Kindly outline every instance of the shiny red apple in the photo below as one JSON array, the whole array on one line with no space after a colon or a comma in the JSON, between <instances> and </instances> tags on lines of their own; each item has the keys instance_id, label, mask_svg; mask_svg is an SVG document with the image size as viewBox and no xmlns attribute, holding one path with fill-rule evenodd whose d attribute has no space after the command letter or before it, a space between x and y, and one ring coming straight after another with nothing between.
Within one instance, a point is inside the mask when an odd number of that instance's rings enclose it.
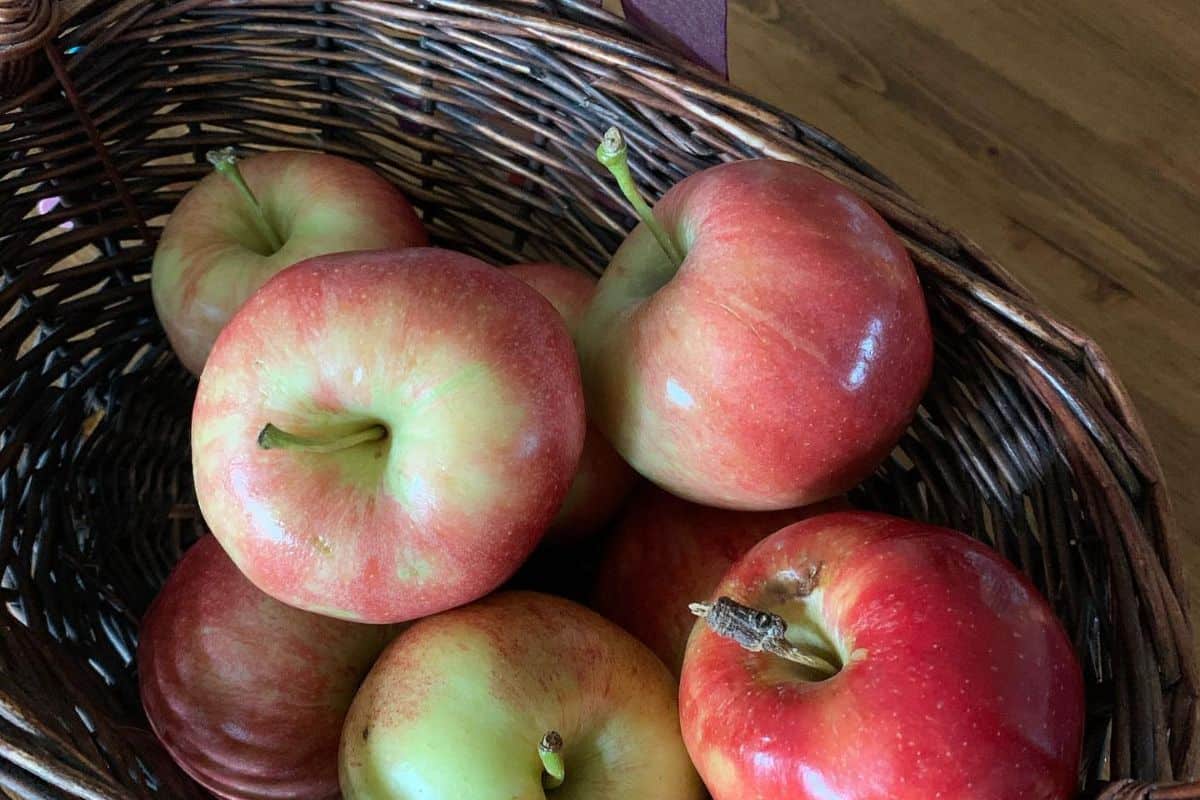
<instances>
[{"instance_id":1,"label":"shiny red apple","mask_svg":"<svg viewBox=\"0 0 1200 800\"><path fill-rule=\"evenodd\" d=\"M563 543L579 540L592 534L607 522L619 508L632 486L636 476L633 471L594 426L589 425L575 478L547 534L547 541ZM574 335L585 310L595 291L595 279L579 270L552 263L534 262L509 266L507 270L527 283L549 300L562 316L569 330Z\"/></svg>"},{"instance_id":2,"label":"shiny red apple","mask_svg":"<svg viewBox=\"0 0 1200 800\"><path fill-rule=\"evenodd\" d=\"M567 493L582 451L585 423L577 358L567 330L552 305L520 280L468 256L434 248L410 248L402 251L344 254L310 259L281 272L250 298L219 336L200 381L193 414L192 446L197 498L212 530L245 574L268 594L297 607L358 621L398 623L480 598L509 577L536 546Z\"/></svg>"},{"instance_id":3,"label":"shiny red apple","mask_svg":"<svg viewBox=\"0 0 1200 800\"><path fill-rule=\"evenodd\" d=\"M150 725L172 757L189 775L218 796L235 800L264 800L283 797L312 800L338 797L337 750L342 722L358 687L395 628L343 622L291 608L262 593L243 576L213 537L207 535L186 552L142 621L137 658L141 697Z\"/></svg>"},{"instance_id":4,"label":"shiny red apple","mask_svg":"<svg viewBox=\"0 0 1200 800\"><path fill-rule=\"evenodd\" d=\"M687 648L680 690L681 720L687 748L715 800L854 798L858 800L1066 800L1075 794L1084 710L1082 676L1068 637L1043 598L1015 569L991 550L958 532L880 514L848 512L814 517L772 534L749 551L720 582L715 605L701 608L710 624L697 624Z\"/></svg>"},{"instance_id":5,"label":"shiny red apple","mask_svg":"<svg viewBox=\"0 0 1200 800\"><path fill-rule=\"evenodd\" d=\"M346 719L340 750L341 787L346 800L697 800L704 793L680 738L675 682L655 656L625 632L588 609L561 598L530 592L501 592L478 602L418 621L387 648L363 684Z\"/></svg>"},{"instance_id":6,"label":"shiny red apple","mask_svg":"<svg viewBox=\"0 0 1200 800\"><path fill-rule=\"evenodd\" d=\"M394 185L365 166L338 156L303 151L281 151L254 155L233 168L231 155L213 154L224 170L239 170L241 179L220 171L209 174L184 195L164 226L153 260L150 284L155 307L171 344L184 366L198 376L220 330L248 297L281 269L310 257L343 251L394 248L426 244L426 234L411 205ZM250 197L238 186L243 178Z\"/></svg>"},{"instance_id":7,"label":"shiny red apple","mask_svg":"<svg viewBox=\"0 0 1200 800\"><path fill-rule=\"evenodd\" d=\"M867 203L850 190L801 165L768 159L721 164L675 184L653 209L670 245L683 255L677 267L644 222L629 235L602 276L578 335L591 419L636 470L673 494L707 505L748 510L766 510L803 506L844 492L871 473L899 439L913 415L929 379L932 359L930 326L920 286L903 244Z\"/></svg>"},{"instance_id":8,"label":"shiny red apple","mask_svg":"<svg viewBox=\"0 0 1200 800\"><path fill-rule=\"evenodd\" d=\"M742 512L701 506L681 499L648 484L635 491L606 545L593 590L592 606L649 646L678 677L688 638L697 619L687 610L690 602L708 599L730 566L763 537L795 522L845 505L840 498L804 508L765 512Z\"/></svg>"}]
</instances>

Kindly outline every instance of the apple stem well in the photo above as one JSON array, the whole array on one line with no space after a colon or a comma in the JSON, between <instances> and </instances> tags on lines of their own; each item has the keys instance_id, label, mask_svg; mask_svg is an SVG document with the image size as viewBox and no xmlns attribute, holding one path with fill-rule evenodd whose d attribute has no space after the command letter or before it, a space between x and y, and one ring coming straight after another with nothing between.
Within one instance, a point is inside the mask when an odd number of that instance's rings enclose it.
<instances>
[{"instance_id":1,"label":"apple stem well","mask_svg":"<svg viewBox=\"0 0 1200 800\"><path fill-rule=\"evenodd\" d=\"M551 730L544 735L538 745L538 751L545 773L542 780L544 788L548 790L558 788L563 783L565 776L565 766L562 754L563 744L563 739L557 731Z\"/></svg>"},{"instance_id":2,"label":"apple stem well","mask_svg":"<svg viewBox=\"0 0 1200 800\"><path fill-rule=\"evenodd\" d=\"M824 658L801 649L786 639L788 623L779 615L744 605L726 596L722 596L712 603L706 602L691 603L688 608L693 614L704 619L709 628L720 636L731 639L747 650L753 652L767 652L804 666L826 678L838 673L839 668Z\"/></svg>"},{"instance_id":3,"label":"apple stem well","mask_svg":"<svg viewBox=\"0 0 1200 800\"><path fill-rule=\"evenodd\" d=\"M675 267L679 268L684 258L667 232L656 218L640 192L628 164L628 148L622 133L615 127L610 127L606 132L596 150L596 157L614 176L623 195L633 208L640 219L650 230Z\"/></svg>"},{"instance_id":4,"label":"apple stem well","mask_svg":"<svg viewBox=\"0 0 1200 800\"><path fill-rule=\"evenodd\" d=\"M259 433L257 443L263 449L287 449L304 452L325 453L335 452L365 443L378 441L386 437L388 432L385 426L377 424L356 432L329 437L311 436L301 436L287 432L269 423Z\"/></svg>"},{"instance_id":5,"label":"apple stem well","mask_svg":"<svg viewBox=\"0 0 1200 800\"><path fill-rule=\"evenodd\" d=\"M222 174L236 186L251 211L255 226L267 241L272 252L278 252L283 246L282 240L267 218L261 206L237 166L237 157L233 147L227 147L222 149L210 151L206 154L206 158L216 171Z\"/></svg>"}]
</instances>

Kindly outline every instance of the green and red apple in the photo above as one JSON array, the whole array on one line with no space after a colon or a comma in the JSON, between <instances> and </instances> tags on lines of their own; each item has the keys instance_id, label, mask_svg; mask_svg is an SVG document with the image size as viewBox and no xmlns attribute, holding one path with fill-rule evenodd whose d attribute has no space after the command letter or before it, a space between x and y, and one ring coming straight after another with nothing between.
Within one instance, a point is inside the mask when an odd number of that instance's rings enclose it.
<instances>
[{"instance_id":1,"label":"green and red apple","mask_svg":"<svg viewBox=\"0 0 1200 800\"><path fill-rule=\"evenodd\" d=\"M699 800L704 793L680 738L675 682L659 660L631 636L593 612L561 598L529 592L507 592L417 622L387 648L363 684L346 719L340 750L341 788L346 800L471 800Z\"/></svg>"},{"instance_id":2,"label":"green and red apple","mask_svg":"<svg viewBox=\"0 0 1200 800\"><path fill-rule=\"evenodd\" d=\"M696 173L673 186L622 244L602 276L578 335L590 418L635 470L674 494L704 505L747 510L769 510L804 506L845 492L872 472L899 439L913 415L930 377L932 358L930 325L919 282L902 242L872 208L854 192L801 165L771 159L728 163ZM612 131L601 151L623 153L623 144L607 147Z\"/></svg>"},{"instance_id":3,"label":"green and red apple","mask_svg":"<svg viewBox=\"0 0 1200 800\"><path fill-rule=\"evenodd\" d=\"M708 624L697 624L687 647L680 690L681 722L687 747L714 800L854 798L858 800L1068 800L1075 796L1084 714L1083 682L1071 643L1048 604L1025 579L993 551L958 532L880 514L847 512L813 517L770 535L745 554L720 582L715 603L696 605Z\"/></svg>"},{"instance_id":4,"label":"green and red apple","mask_svg":"<svg viewBox=\"0 0 1200 800\"><path fill-rule=\"evenodd\" d=\"M547 534L547 541L565 543L585 538L595 532L607 522L619 508L633 485L636 475L597 429L589 423L578 469L567 495ZM549 300L559 312L572 335L576 334L579 323L595 291L596 279L579 270L548 262L530 262L511 266L506 269L527 283Z\"/></svg>"},{"instance_id":5,"label":"green and red apple","mask_svg":"<svg viewBox=\"0 0 1200 800\"><path fill-rule=\"evenodd\" d=\"M434 613L485 596L511 575L538 543L557 512L575 473L584 439L585 421L577 358L564 322L549 302L519 279L465 255L432 248L341 254L306 260L276 275L248 300L221 332L201 378L193 413L192 448L197 497L205 518L235 562L257 586L278 599L300 608L356 621L398 622Z\"/></svg>"},{"instance_id":6,"label":"green and red apple","mask_svg":"<svg viewBox=\"0 0 1200 800\"><path fill-rule=\"evenodd\" d=\"M363 165L334 155L300 151L276 151L253 156L235 166L231 152L209 154L220 167L189 190L168 218L154 256L151 274L151 290L155 307L171 345L186 368L198 375L219 332L245 300L272 276L289 265L310 257L343 251L385 249L424 245L427 236L411 205L393 184Z\"/></svg>"},{"instance_id":7,"label":"green and red apple","mask_svg":"<svg viewBox=\"0 0 1200 800\"><path fill-rule=\"evenodd\" d=\"M244 577L212 536L206 536L186 552L142 621L137 656L140 691L148 722L174 760L192 777L219 797L235 800L266 800L283 797L299 800L331 800L338 796L337 753L341 727L357 688L396 629L341 621L294 609L265 595Z\"/></svg>"}]
</instances>

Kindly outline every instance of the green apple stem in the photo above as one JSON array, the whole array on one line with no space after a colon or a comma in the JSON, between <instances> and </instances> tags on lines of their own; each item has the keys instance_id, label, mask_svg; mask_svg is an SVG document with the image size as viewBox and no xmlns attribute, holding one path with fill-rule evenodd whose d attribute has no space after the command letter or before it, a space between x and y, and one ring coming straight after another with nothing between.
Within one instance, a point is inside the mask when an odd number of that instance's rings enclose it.
<instances>
[{"instance_id":1,"label":"green apple stem","mask_svg":"<svg viewBox=\"0 0 1200 800\"><path fill-rule=\"evenodd\" d=\"M728 597L723 596L714 602L689 603L689 610L695 615L704 619L710 629L717 634L734 641L750 652L767 652L804 666L825 677L833 676L839 669L823 657L807 652L786 640L787 622L779 615L744 605Z\"/></svg>"},{"instance_id":2,"label":"green apple stem","mask_svg":"<svg viewBox=\"0 0 1200 800\"><path fill-rule=\"evenodd\" d=\"M544 788L548 790L558 788L563 783L565 776L565 766L562 754L563 744L562 738L558 732L551 730L544 735L538 745L538 752L545 771L542 781Z\"/></svg>"},{"instance_id":3,"label":"green apple stem","mask_svg":"<svg viewBox=\"0 0 1200 800\"><path fill-rule=\"evenodd\" d=\"M332 437L302 436L290 433L268 423L259 434L257 441L261 449L289 449L303 452L326 453L334 452L365 443L379 441L387 436L387 427L377 424L356 432Z\"/></svg>"},{"instance_id":4,"label":"green apple stem","mask_svg":"<svg viewBox=\"0 0 1200 800\"><path fill-rule=\"evenodd\" d=\"M662 248L677 269L684 258L667 232L655 217L639 190L628 165L626 141L620 131L615 127L610 127L606 132L596 150L596 157L614 176L623 195L632 206L640 219L651 231Z\"/></svg>"},{"instance_id":5,"label":"green apple stem","mask_svg":"<svg viewBox=\"0 0 1200 800\"><path fill-rule=\"evenodd\" d=\"M222 149L210 151L206 154L206 158L213 167L232 182L240 192L251 212L255 225L267 241L272 251L276 252L283 247L282 239L271 225L258 201L249 187L237 166L237 158L233 147L227 147Z\"/></svg>"}]
</instances>

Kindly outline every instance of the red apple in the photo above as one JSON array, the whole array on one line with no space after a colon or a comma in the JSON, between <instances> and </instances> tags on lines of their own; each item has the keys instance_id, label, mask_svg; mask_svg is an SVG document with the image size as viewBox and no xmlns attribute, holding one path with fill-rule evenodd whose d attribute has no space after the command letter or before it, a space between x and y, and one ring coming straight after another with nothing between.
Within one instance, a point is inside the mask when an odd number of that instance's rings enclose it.
<instances>
[{"instance_id":1,"label":"red apple","mask_svg":"<svg viewBox=\"0 0 1200 800\"><path fill-rule=\"evenodd\" d=\"M547 541L562 543L579 540L592 534L605 524L619 508L634 483L635 474L597 429L589 424L578 469L565 499L547 534ZM507 270L534 288L551 302L563 318L569 331L574 335L585 310L595 291L596 280L582 271L551 263L540 262L512 265Z\"/></svg>"},{"instance_id":2,"label":"red apple","mask_svg":"<svg viewBox=\"0 0 1200 800\"><path fill-rule=\"evenodd\" d=\"M677 268L646 224L639 225L621 245L600 281L578 336L592 421L637 471L676 495L708 505L753 511L802 506L842 493L870 474L899 439L914 413L930 376L933 349L928 318L919 283L901 241L869 206L853 192L798 164L756 159L717 166L689 177L670 189L653 210L670 243L684 255Z\"/></svg>"},{"instance_id":3,"label":"red apple","mask_svg":"<svg viewBox=\"0 0 1200 800\"><path fill-rule=\"evenodd\" d=\"M286 797L313 800L338 797L337 750L341 726L359 684L394 631L393 627L355 624L304 612L277 602L257 589L242 575L212 536L205 536L184 555L142 621L137 657L141 697L150 725L172 757L193 778L219 797L242 800Z\"/></svg>"},{"instance_id":4,"label":"red apple","mask_svg":"<svg viewBox=\"0 0 1200 800\"><path fill-rule=\"evenodd\" d=\"M955 531L879 514L847 512L814 517L774 533L750 550L721 581L715 607L696 609L734 639L697 624L687 648L680 691L681 721L688 750L715 800L854 798L858 800L1064 800L1074 796L1084 711L1082 677L1069 640L1047 604L1017 571L990 549Z\"/></svg>"},{"instance_id":5,"label":"red apple","mask_svg":"<svg viewBox=\"0 0 1200 800\"><path fill-rule=\"evenodd\" d=\"M593 592L592 606L650 647L678 677L688 639L696 619L687 609L690 602L708 599L730 566L762 538L792 523L845 505L840 499L804 508L764 512L741 512L696 505L647 484L635 492L606 545Z\"/></svg>"},{"instance_id":6,"label":"red apple","mask_svg":"<svg viewBox=\"0 0 1200 800\"><path fill-rule=\"evenodd\" d=\"M192 444L197 496L205 518L238 566L265 592L296 607L358 621L397 622L441 611L483 596L509 577L535 547L563 500L579 459L586 427L577 360L567 329L551 305L522 281L466 255L430 248L411 248L403 251L343 254L307 260L279 274L250 298L220 335L201 378L193 413Z\"/></svg>"},{"instance_id":7,"label":"red apple","mask_svg":"<svg viewBox=\"0 0 1200 800\"><path fill-rule=\"evenodd\" d=\"M152 263L151 286L154 304L172 346L185 367L198 376L220 330L244 301L276 272L305 258L342 251L396 248L426 244L426 233L410 204L390 182L363 165L336 156L302 151L279 151L254 156L240 163L240 173L255 200L243 196L234 177L213 172L193 187L178 204L165 225ZM224 161L221 169L231 169L229 161Z\"/></svg>"},{"instance_id":8,"label":"red apple","mask_svg":"<svg viewBox=\"0 0 1200 800\"><path fill-rule=\"evenodd\" d=\"M675 682L660 662L635 639L588 609L557 597L529 592L498 593L479 602L416 622L384 652L362 686L347 717L341 741L340 762L341 787L346 800L509 800L543 800L547 797L577 800L699 800L703 791L680 738Z\"/></svg>"}]
</instances>

